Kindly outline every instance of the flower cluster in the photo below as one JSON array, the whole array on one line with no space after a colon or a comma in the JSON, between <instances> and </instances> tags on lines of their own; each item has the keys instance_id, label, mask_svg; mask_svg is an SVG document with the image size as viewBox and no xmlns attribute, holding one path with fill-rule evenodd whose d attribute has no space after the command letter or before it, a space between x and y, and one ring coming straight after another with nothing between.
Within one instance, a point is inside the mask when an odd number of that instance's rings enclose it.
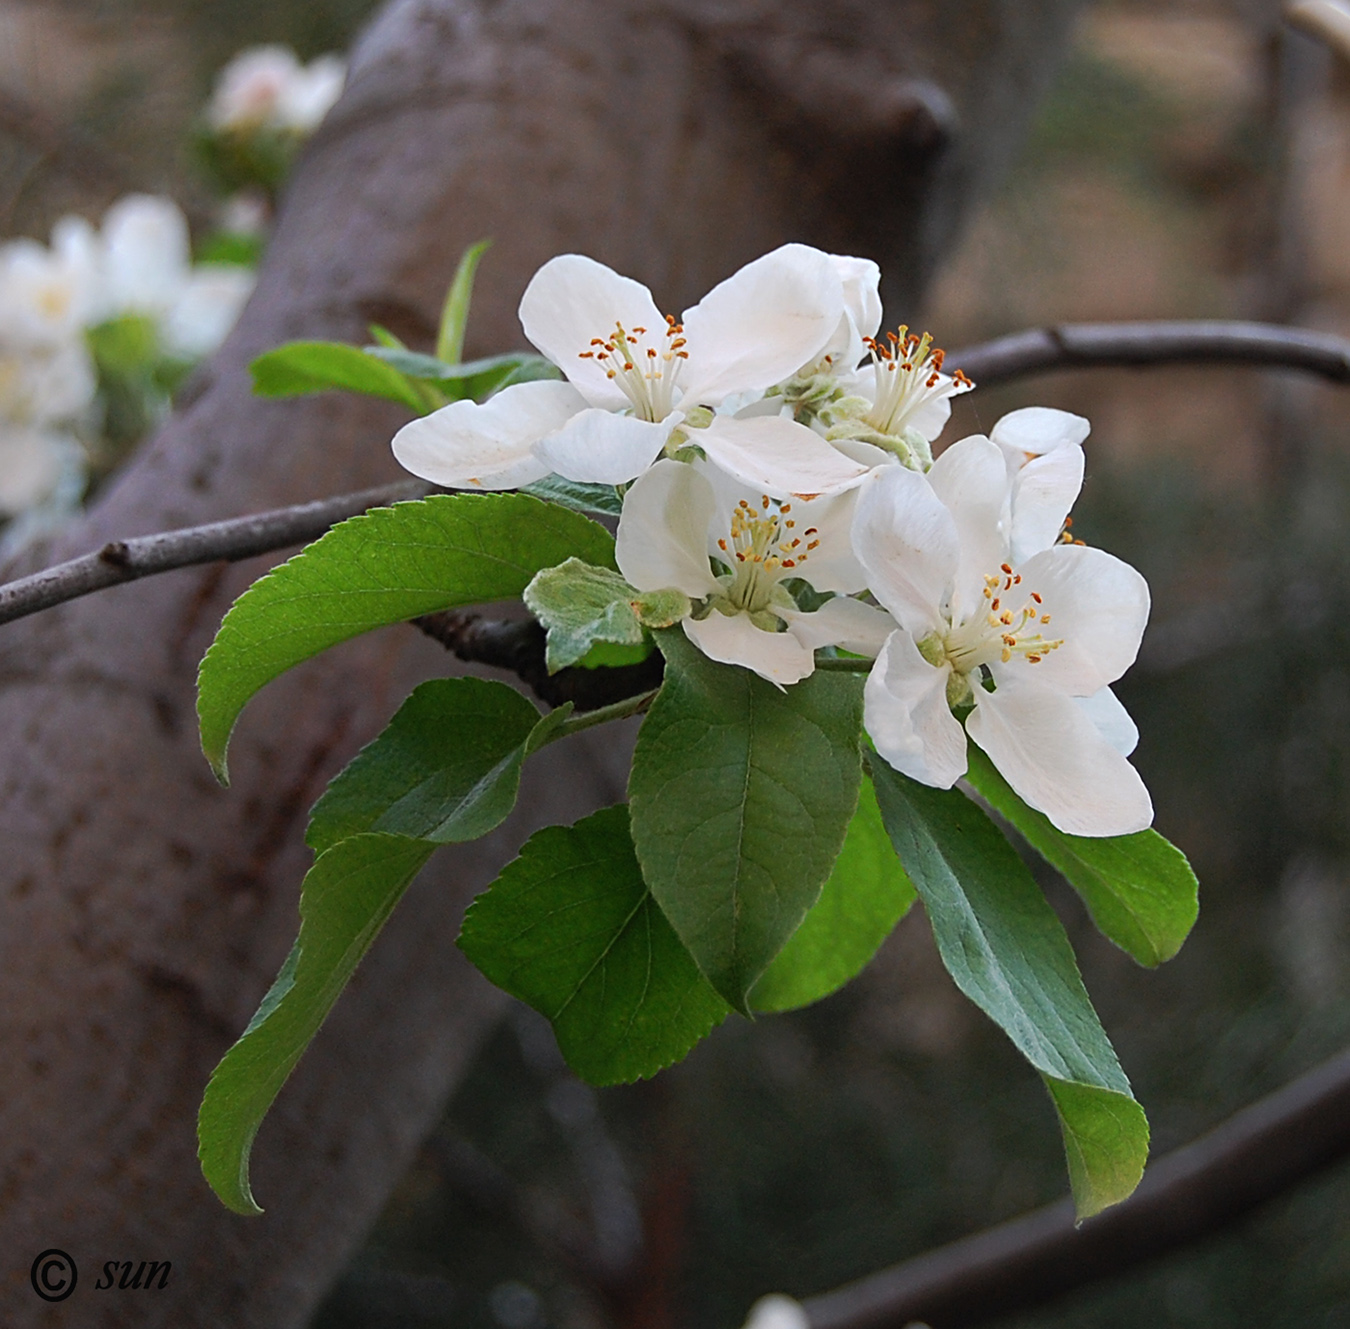
<instances>
[{"instance_id":1,"label":"flower cluster","mask_svg":"<svg viewBox=\"0 0 1350 1329\"><path fill-rule=\"evenodd\" d=\"M876 265L792 243L743 267L678 318L660 313L648 289L583 256L565 255L546 263L527 287L519 310L525 334L565 377L510 386L482 404L460 401L404 427L394 439L394 453L408 470L450 488L507 490L557 475L575 483L617 486L623 495L615 556L625 580L640 593L676 589L689 598L682 629L705 654L787 687L813 673L820 649L874 660L865 687L865 725L877 752L898 770L931 786L950 787L967 772L967 741L981 746L1022 799L1068 833L1106 837L1140 830L1153 819L1149 795L1127 758L1138 735L1110 687L1136 658L1150 603L1144 578L1122 561L1067 536L1070 510L1082 483L1087 421L1056 409L1026 408L931 456L955 396L973 387L926 335L882 332Z\"/></svg>"},{"instance_id":2,"label":"flower cluster","mask_svg":"<svg viewBox=\"0 0 1350 1329\"><path fill-rule=\"evenodd\" d=\"M54 228L50 248L27 238L0 245L0 515L12 516L45 503L73 503L81 494L86 453L81 441L97 433L102 350L123 368L146 373L159 362L185 365L212 351L228 332L253 284L253 273L234 265L192 265L186 221L174 202L158 197L131 194L109 208L98 230L76 215L62 218Z\"/></svg>"}]
</instances>

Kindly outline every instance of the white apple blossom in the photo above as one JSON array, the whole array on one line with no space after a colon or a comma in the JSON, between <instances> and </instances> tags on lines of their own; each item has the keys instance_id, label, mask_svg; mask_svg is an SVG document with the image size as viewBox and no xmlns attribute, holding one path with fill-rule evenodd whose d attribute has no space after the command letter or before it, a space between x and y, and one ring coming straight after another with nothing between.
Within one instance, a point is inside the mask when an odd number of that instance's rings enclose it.
<instances>
[{"instance_id":1,"label":"white apple blossom","mask_svg":"<svg viewBox=\"0 0 1350 1329\"><path fill-rule=\"evenodd\" d=\"M327 54L303 66L290 48L279 45L266 45L241 51L220 72L206 114L209 125L218 132L245 134L265 130L307 135L313 132L338 98L345 82L346 66L342 58Z\"/></svg>"},{"instance_id":2,"label":"white apple blossom","mask_svg":"<svg viewBox=\"0 0 1350 1329\"><path fill-rule=\"evenodd\" d=\"M102 286L97 301L99 319L139 316L152 320L165 354L190 361L214 351L231 329L255 284L255 275L247 268L222 263L193 266L187 220L177 205L166 197L132 194L121 199L106 212L99 235L100 248L98 269Z\"/></svg>"},{"instance_id":3,"label":"white apple blossom","mask_svg":"<svg viewBox=\"0 0 1350 1329\"><path fill-rule=\"evenodd\" d=\"M616 558L623 576L641 592L679 589L696 602L693 614L682 621L685 633L706 654L717 661L745 666L780 686L797 682L814 671L814 649L832 644L873 654L892 625L883 613L846 596L864 589L865 576L849 545L853 495L846 492L810 500L756 491L704 460L687 464L663 458L646 471L626 493L617 535ZM802 611L783 582L800 577L818 591L842 593L812 612Z\"/></svg>"},{"instance_id":4,"label":"white apple blossom","mask_svg":"<svg viewBox=\"0 0 1350 1329\"><path fill-rule=\"evenodd\" d=\"M841 395L821 405L817 416L826 438L851 455L880 460L897 460L913 469L925 469L932 464L931 443L937 438L950 416L951 398L971 390L974 385L958 368L951 376L942 371L946 353L934 345L930 334L913 335L905 325L883 338L864 338L872 362L845 381ZM888 456L876 457L873 448Z\"/></svg>"},{"instance_id":5,"label":"white apple blossom","mask_svg":"<svg viewBox=\"0 0 1350 1329\"><path fill-rule=\"evenodd\" d=\"M563 370L567 384L539 382L511 386L483 405L459 401L405 427L394 439L394 453L407 470L448 487L496 489L517 487L554 472L574 481L622 485L642 474L660 455L692 443L724 469L751 485L760 484L771 458L775 477L789 493L818 493L852 484L867 468L840 455L807 427L773 413L748 421L713 412L726 401L759 395L819 358L850 319L838 259L807 246L790 243L754 261L714 288L680 320L660 314L648 288L580 254L563 255L545 264L527 286L519 311L528 340Z\"/></svg>"},{"instance_id":6,"label":"white apple blossom","mask_svg":"<svg viewBox=\"0 0 1350 1329\"><path fill-rule=\"evenodd\" d=\"M1152 820L1152 805L1142 781L1126 759L1138 735L1109 687L1135 660L1150 606L1147 585L1137 571L1103 551L1056 539L1078 486L1064 477L1080 471L1084 421L1061 412L1015 413L996 426L997 442L977 435L950 446L925 476L901 466L879 467L860 488L852 542L873 594L898 623L878 656L865 688L865 724L880 755L897 769L930 786L951 787L967 770L967 733L987 754L1020 797L1068 834L1114 836L1144 829ZM1016 453L1046 459L1064 453L1053 472L1019 464Z\"/></svg>"}]
</instances>

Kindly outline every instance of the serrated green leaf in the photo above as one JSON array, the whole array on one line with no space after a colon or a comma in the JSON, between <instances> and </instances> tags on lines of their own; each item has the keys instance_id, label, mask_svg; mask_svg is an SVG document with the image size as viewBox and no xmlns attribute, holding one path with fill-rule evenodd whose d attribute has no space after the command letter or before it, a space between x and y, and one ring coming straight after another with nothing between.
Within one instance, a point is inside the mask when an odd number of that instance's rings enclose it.
<instances>
[{"instance_id":1,"label":"serrated green leaf","mask_svg":"<svg viewBox=\"0 0 1350 1329\"><path fill-rule=\"evenodd\" d=\"M344 343L317 341L296 341L271 350L256 358L250 365L254 394L269 397L287 397L335 389L343 389L396 401L421 415L430 405L402 373L373 354Z\"/></svg>"},{"instance_id":2,"label":"serrated green leaf","mask_svg":"<svg viewBox=\"0 0 1350 1329\"><path fill-rule=\"evenodd\" d=\"M627 809L621 806L600 811L569 828L553 827L535 833L490 889L469 908L458 945L489 979L549 1018L565 1059L577 1074L594 1084L615 1084L647 1077L681 1058L725 1016L729 1009L708 984L655 903L642 878L629 835Z\"/></svg>"},{"instance_id":3,"label":"serrated green leaf","mask_svg":"<svg viewBox=\"0 0 1350 1329\"><path fill-rule=\"evenodd\" d=\"M249 1158L255 1135L268 1109L406 888L434 850L434 845L391 835L360 835L342 842L319 857L304 880L300 903L301 927L294 949L247 1029L216 1068L207 1087L199 1115L199 1156L204 1176L225 1205L242 1214L260 1214L249 1184Z\"/></svg>"},{"instance_id":4,"label":"serrated green leaf","mask_svg":"<svg viewBox=\"0 0 1350 1329\"><path fill-rule=\"evenodd\" d=\"M1126 1198L1138 1184L1148 1153L1148 1124L1086 994L1067 935L1021 859L982 810L955 790L930 789L896 772L874 754L870 764L882 817L898 855L924 903L943 962L959 988L1008 1034L1016 1047L1046 1081L1060 1117L1078 1215L1082 1219Z\"/></svg>"},{"instance_id":5,"label":"serrated green leaf","mask_svg":"<svg viewBox=\"0 0 1350 1329\"><path fill-rule=\"evenodd\" d=\"M493 242L485 238L468 247L462 255L444 301L437 339L436 354L439 359L455 365L461 358L477 268L481 259Z\"/></svg>"},{"instance_id":6,"label":"serrated green leaf","mask_svg":"<svg viewBox=\"0 0 1350 1329\"><path fill-rule=\"evenodd\" d=\"M374 510L342 523L249 588L228 613L200 668L198 706L203 749L222 781L226 779L225 752L237 714L260 687L294 665L342 641L381 626L464 605L519 597L535 573L575 554L596 565L613 564L613 538L598 524L576 513L518 494L442 495Z\"/></svg>"},{"instance_id":7,"label":"serrated green leaf","mask_svg":"<svg viewBox=\"0 0 1350 1329\"><path fill-rule=\"evenodd\" d=\"M865 966L918 897L898 859L885 830L870 780L862 781L858 807L849 825L841 852L819 897L788 942L750 992L750 1004L756 1012L786 1011L812 1003L841 988Z\"/></svg>"},{"instance_id":8,"label":"serrated green leaf","mask_svg":"<svg viewBox=\"0 0 1350 1329\"><path fill-rule=\"evenodd\" d=\"M1100 931L1144 966L1155 967L1177 953L1198 917L1198 881L1183 853L1152 829L1118 837L1094 838L1068 835L1054 827L1044 815L1027 807L1002 777L984 752L972 744L969 749L968 782L1079 892Z\"/></svg>"},{"instance_id":9,"label":"serrated green leaf","mask_svg":"<svg viewBox=\"0 0 1350 1329\"><path fill-rule=\"evenodd\" d=\"M438 843L473 840L487 833L508 816L516 801L523 762L572 712L569 704L542 717L527 699L503 683L467 678L430 680L418 686L399 709L386 729L360 752L332 782L312 810L305 841L319 854L344 838L366 832L387 832Z\"/></svg>"},{"instance_id":10,"label":"serrated green leaf","mask_svg":"<svg viewBox=\"0 0 1350 1329\"><path fill-rule=\"evenodd\" d=\"M622 499L615 486L571 481L554 473L538 481L521 487L519 492L528 493L590 515L619 516L622 510Z\"/></svg>"},{"instance_id":11,"label":"serrated green leaf","mask_svg":"<svg viewBox=\"0 0 1350 1329\"><path fill-rule=\"evenodd\" d=\"M790 937L818 897L836 859L857 804L861 776L860 749L862 680L860 676L818 672L783 691L744 668L715 663L696 649L679 628L656 633L666 663L664 684L639 733L630 783L633 838L645 878L662 909L712 985L735 1008L748 1013L747 993Z\"/></svg>"},{"instance_id":12,"label":"serrated green leaf","mask_svg":"<svg viewBox=\"0 0 1350 1329\"><path fill-rule=\"evenodd\" d=\"M641 593L616 572L572 558L555 567L541 570L526 588L523 598L531 611L547 630L546 661L550 674L585 659L597 642L637 648L644 644L644 628L667 628L689 614L690 598L676 589Z\"/></svg>"}]
</instances>

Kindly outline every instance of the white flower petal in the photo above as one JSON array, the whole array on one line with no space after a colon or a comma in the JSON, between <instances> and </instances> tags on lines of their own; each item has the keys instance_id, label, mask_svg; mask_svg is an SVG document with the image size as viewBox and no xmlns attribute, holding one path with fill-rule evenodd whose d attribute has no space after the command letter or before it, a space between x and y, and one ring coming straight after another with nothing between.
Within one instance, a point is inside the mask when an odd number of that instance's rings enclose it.
<instances>
[{"instance_id":1,"label":"white flower petal","mask_svg":"<svg viewBox=\"0 0 1350 1329\"><path fill-rule=\"evenodd\" d=\"M841 281L845 309L860 336L874 337L880 326L883 309L879 293L880 269L873 260L853 256L829 255L830 261Z\"/></svg>"},{"instance_id":2,"label":"white flower petal","mask_svg":"<svg viewBox=\"0 0 1350 1329\"><path fill-rule=\"evenodd\" d=\"M626 483L646 471L660 453L673 428L683 420L683 413L676 412L663 421L655 423L591 407L578 413L559 428L536 443L534 453L551 471L576 482L616 484Z\"/></svg>"},{"instance_id":3,"label":"white flower petal","mask_svg":"<svg viewBox=\"0 0 1350 1329\"><path fill-rule=\"evenodd\" d=\"M1009 554L1000 521L1007 499L1007 475L1001 451L987 438L976 434L953 444L937 458L927 476L935 493L951 513L960 539L960 557L951 604L951 621L959 623L981 605L986 576L996 575Z\"/></svg>"},{"instance_id":4,"label":"white flower petal","mask_svg":"<svg viewBox=\"0 0 1350 1329\"><path fill-rule=\"evenodd\" d=\"M533 455L533 444L587 406L584 398L571 385L555 381L535 381L509 387L482 404L461 400L404 426L395 436L392 444L395 457L409 472L450 488L509 489L547 476L550 468Z\"/></svg>"},{"instance_id":5,"label":"white flower petal","mask_svg":"<svg viewBox=\"0 0 1350 1329\"><path fill-rule=\"evenodd\" d=\"M134 312L163 316L175 302L190 271L190 245L187 221L178 205L168 198L132 193L115 202L104 216L101 229L105 248L108 289L114 313Z\"/></svg>"},{"instance_id":6,"label":"white flower petal","mask_svg":"<svg viewBox=\"0 0 1350 1329\"><path fill-rule=\"evenodd\" d=\"M690 441L702 448L709 460L748 487L776 498L812 496L837 492L857 482L868 473L868 468L846 457L809 428L780 416L740 419L717 415L706 429L690 430Z\"/></svg>"},{"instance_id":7,"label":"white flower petal","mask_svg":"<svg viewBox=\"0 0 1350 1329\"><path fill-rule=\"evenodd\" d=\"M1139 743L1139 731L1128 712L1110 688L1106 687L1087 697L1074 698L1075 702L1087 715L1103 738L1127 758Z\"/></svg>"},{"instance_id":8,"label":"white flower petal","mask_svg":"<svg viewBox=\"0 0 1350 1329\"><path fill-rule=\"evenodd\" d=\"M994 425L990 437L1000 447L1017 454L1043 455L1065 446L1081 445L1090 432L1090 424L1085 418L1055 408L1027 407L1006 414Z\"/></svg>"},{"instance_id":9,"label":"white flower petal","mask_svg":"<svg viewBox=\"0 0 1350 1329\"><path fill-rule=\"evenodd\" d=\"M841 283L830 256L806 245L788 244L746 265L707 294L682 320L690 357L685 370L685 405L715 405L731 393L768 388L791 377L800 367L815 362L838 327L845 308Z\"/></svg>"},{"instance_id":10,"label":"white flower petal","mask_svg":"<svg viewBox=\"0 0 1350 1329\"><path fill-rule=\"evenodd\" d=\"M582 353L592 351L592 338L608 338L619 322L626 330L645 326L650 337L658 337L667 327L647 287L583 255L565 254L546 262L530 281L520 302L519 315L526 337L544 355L557 365L593 406L617 410L629 405L628 397L615 386L595 359L581 359Z\"/></svg>"},{"instance_id":11,"label":"white flower petal","mask_svg":"<svg viewBox=\"0 0 1350 1329\"><path fill-rule=\"evenodd\" d=\"M900 629L890 635L865 683L864 725L879 754L895 769L927 785L948 789L967 772L966 736L946 702L946 684L951 672L950 666L935 667L922 658L910 634Z\"/></svg>"},{"instance_id":12,"label":"white flower petal","mask_svg":"<svg viewBox=\"0 0 1350 1329\"><path fill-rule=\"evenodd\" d=\"M683 624L686 634L703 653L720 662L745 666L779 687L798 682L814 671L814 652L790 632L769 632L758 629L744 613L727 616L714 611L703 620L685 619Z\"/></svg>"},{"instance_id":13,"label":"white flower petal","mask_svg":"<svg viewBox=\"0 0 1350 1329\"><path fill-rule=\"evenodd\" d=\"M991 694L978 689L975 709L966 721L970 737L986 752L1016 793L1031 807L1045 814L1056 827L1067 834L1097 837L1129 834L1146 828L1152 822L1152 804L1142 780L1120 751L1101 735L1091 719L1073 699L1022 672L995 668L997 690Z\"/></svg>"},{"instance_id":14,"label":"white flower petal","mask_svg":"<svg viewBox=\"0 0 1350 1329\"><path fill-rule=\"evenodd\" d=\"M662 459L645 472L625 494L616 539L616 561L628 583L645 592L674 587L695 598L703 598L719 588L710 568L707 551L709 530L718 509L712 485L690 465Z\"/></svg>"},{"instance_id":15,"label":"white flower petal","mask_svg":"<svg viewBox=\"0 0 1350 1329\"><path fill-rule=\"evenodd\" d=\"M1147 582L1134 568L1100 549L1060 543L1032 557L1019 569L1023 579L1020 589L1028 595L1034 592L1042 597L1040 608L1051 620L1038 629L1049 640L1062 640L1063 645L1044 654L1039 664L1023 666L1035 670L1040 680L1076 696L1089 696L1119 678L1134 662L1148 617L1150 600Z\"/></svg>"},{"instance_id":16,"label":"white flower petal","mask_svg":"<svg viewBox=\"0 0 1350 1329\"><path fill-rule=\"evenodd\" d=\"M939 612L959 563L960 547L955 522L925 477L900 465L879 468L860 486L852 537L854 551L867 573L871 592L917 640L944 625Z\"/></svg>"},{"instance_id":17,"label":"white flower petal","mask_svg":"<svg viewBox=\"0 0 1350 1329\"><path fill-rule=\"evenodd\" d=\"M878 655L887 638L895 629L895 621L885 611L845 596L837 596L812 612L788 612L784 615L790 632L811 649L834 645L856 654L872 657Z\"/></svg>"},{"instance_id":18,"label":"white flower petal","mask_svg":"<svg viewBox=\"0 0 1350 1329\"><path fill-rule=\"evenodd\" d=\"M1052 546L1058 538L1069 512L1081 489L1084 470L1084 456L1082 448L1076 445L1066 445L1032 458L1020 467L1014 476L1010 501L1011 545L1013 563L1020 564L1035 554Z\"/></svg>"}]
</instances>

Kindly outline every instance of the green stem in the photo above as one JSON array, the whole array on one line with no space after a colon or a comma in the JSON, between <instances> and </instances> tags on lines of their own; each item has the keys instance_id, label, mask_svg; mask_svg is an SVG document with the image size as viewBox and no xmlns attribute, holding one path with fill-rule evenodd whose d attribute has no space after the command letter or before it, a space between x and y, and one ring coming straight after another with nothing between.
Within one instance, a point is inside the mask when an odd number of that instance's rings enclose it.
<instances>
[{"instance_id":1,"label":"green stem","mask_svg":"<svg viewBox=\"0 0 1350 1329\"><path fill-rule=\"evenodd\" d=\"M656 697L660 689L654 689L594 710L575 715L562 722L546 741L552 742L594 726L616 720L625 719L644 712Z\"/></svg>"}]
</instances>

